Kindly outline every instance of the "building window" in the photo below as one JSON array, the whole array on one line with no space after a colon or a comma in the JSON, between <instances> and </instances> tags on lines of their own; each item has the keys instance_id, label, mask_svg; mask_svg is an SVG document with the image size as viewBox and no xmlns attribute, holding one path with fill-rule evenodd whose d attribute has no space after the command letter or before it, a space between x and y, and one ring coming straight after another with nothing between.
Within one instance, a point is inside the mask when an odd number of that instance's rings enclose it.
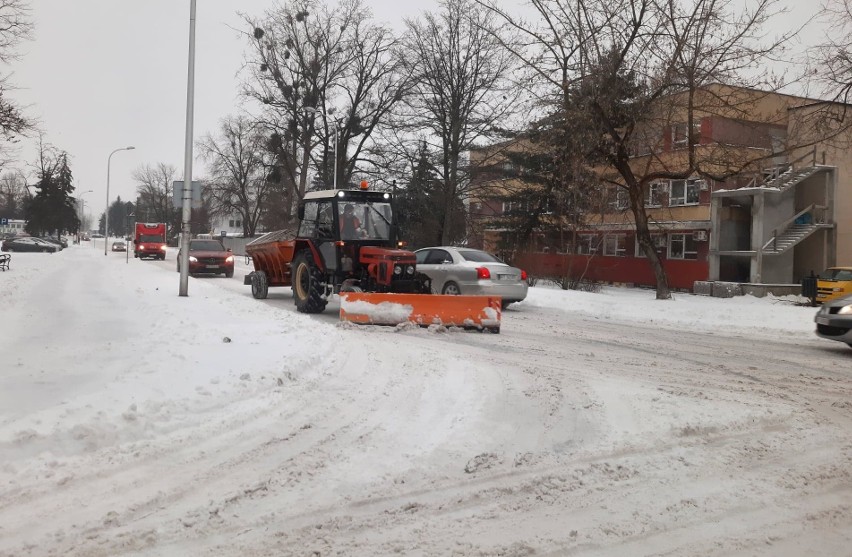
<instances>
[{"instance_id":1,"label":"building window","mask_svg":"<svg viewBox=\"0 0 852 557\"><path fill-rule=\"evenodd\" d=\"M667 239L665 234L652 234L651 237L654 247L658 250L667 248ZM635 256L642 258L646 257L644 252L642 250L638 240L638 235L635 239Z\"/></svg>"},{"instance_id":2,"label":"building window","mask_svg":"<svg viewBox=\"0 0 852 557\"><path fill-rule=\"evenodd\" d=\"M616 199L614 205L617 210L621 211L626 210L629 206L629 196L627 190L620 188L616 188Z\"/></svg>"},{"instance_id":3,"label":"building window","mask_svg":"<svg viewBox=\"0 0 852 557\"><path fill-rule=\"evenodd\" d=\"M687 123L680 123L671 126L671 137L672 149L687 147L691 140L691 144L695 145L700 143L701 131L701 122L699 118L693 124L692 134L690 139L689 129Z\"/></svg>"},{"instance_id":4,"label":"building window","mask_svg":"<svg viewBox=\"0 0 852 557\"><path fill-rule=\"evenodd\" d=\"M668 259L698 260L697 248L692 233L677 233L670 235L669 242Z\"/></svg>"},{"instance_id":5,"label":"building window","mask_svg":"<svg viewBox=\"0 0 852 557\"><path fill-rule=\"evenodd\" d=\"M234 219L230 219L229 222L228 226L231 228L233 228L235 226L234 223Z\"/></svg>"},{"instance_id":6,"label":"building window","mask_svg":"<svg viewBox=\"0 0 852 557\"><path fill-rule=\"evenodd\" d=\"M706 188L706 181L693 179L691 180L671 180L669 187L669 206L678 206L695 205L699 204L699 195L701 190Z\"/></svg>"},{"instance_id":7,"label":"building window","mask_svg":"<svg viewBox=\"0 0 852 557\"><path fill-rule=\"evenodd\" d=\"M645 207L650 208L657 208L662 206L663 195L665 191L665 184L661 182L654 182L649 185L646 193L645 202Z\"/></svg>"},{"instance_id":8,"label":"building window","mask_svg":"<svg viewBox=\"0 0 852 557\"><path fill-rule=\"evenodd\" d=\"M598 249L598 242L595 235L587 234L583 234L578 236L577 249L577 254L582 255L593 255L597 253Z\"/></svg>"},{"instance_id":9,"label":"building window","mask_svg":"<svg viewBox=\"0 0 852 557\"><path fill-rule=\"evenodd\" d=\"M609 256L622 257L626 256L626 235L622 234L607 234L604 238L604 243L603 256Z\"/></svg>"}]
</instances>

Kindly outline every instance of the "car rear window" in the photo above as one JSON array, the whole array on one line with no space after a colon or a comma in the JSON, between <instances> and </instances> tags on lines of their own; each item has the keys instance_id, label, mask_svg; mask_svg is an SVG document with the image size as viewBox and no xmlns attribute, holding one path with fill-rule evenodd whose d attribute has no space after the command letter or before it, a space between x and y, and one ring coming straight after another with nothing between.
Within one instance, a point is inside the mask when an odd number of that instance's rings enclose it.
<instances>
[{"instance_id":1,"label":"car rear window","mask_svg":"<svg viewBox=\"0 0 852 557\"><path fill-rule=\"evenodd\" d=\"M458 250L458 252L464 260L473 262L492 263L502 263L502 261L486 252L475 250Z\"/></svg>"},{"instance_id":2,"label":"car rear window","mask_svg":"<svg viewBox=\"0 0 852 557\"><path fill-rule=\"evenodd\" d=\"M190 251L225 251L224 246L220 242L213 240L195 240L190 242Z\"/></svg>"}]
</instances>

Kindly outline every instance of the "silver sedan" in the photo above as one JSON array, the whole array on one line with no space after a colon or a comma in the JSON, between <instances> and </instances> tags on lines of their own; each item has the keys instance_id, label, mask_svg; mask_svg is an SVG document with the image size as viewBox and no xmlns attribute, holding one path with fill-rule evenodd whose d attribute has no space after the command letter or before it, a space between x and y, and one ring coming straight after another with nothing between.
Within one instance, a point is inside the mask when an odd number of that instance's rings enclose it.
<instances>
[{"instance_id":1,"label":"silver sedan","mask_svg":"<svg viewBox=\"0 0 852 557\"><path fill-rule=\"evenodd\" d=\"M510 303L522 301L526 298L528 288L525 271L508 265L487 252L469 248L441 246L425 248L416 251L417 270L427 275L432 281L432 292L451 295L485 295L501 297L503 308L507 307Z\"/></svg>"}]
</instances>

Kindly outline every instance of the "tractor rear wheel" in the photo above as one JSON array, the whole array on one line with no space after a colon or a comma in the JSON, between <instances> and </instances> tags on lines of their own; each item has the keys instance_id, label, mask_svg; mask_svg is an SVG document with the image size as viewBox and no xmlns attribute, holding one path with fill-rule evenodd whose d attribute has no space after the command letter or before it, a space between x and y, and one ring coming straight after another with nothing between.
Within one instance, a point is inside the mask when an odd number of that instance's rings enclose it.
<instances>
[{"instance_id":1,"label":"tractor rear wheel","mask_svg":"<svg viewBox=\"0 0 852 557\"><path fill-rule=\"evenodd\" d=\"M292 286L295 304L299 312L306 313L318 313L323 312L327 304L327 300L323 298L324 288L324 275L315 264L311 252L304 249L296 255L292 265Z\"/></svg>"},{"instance_id":2,"label":"tractor rear wheel","mask_svg":"<svg viewBox=\"0 0 852 557\"><path fill-rule=\"evenodd\" d=\"M251 288L253 297L257 299L263 299L267 298L268 292L268 279L266 273L263 271L256 271L251 274Z\"/></svg>"}]
</instances>

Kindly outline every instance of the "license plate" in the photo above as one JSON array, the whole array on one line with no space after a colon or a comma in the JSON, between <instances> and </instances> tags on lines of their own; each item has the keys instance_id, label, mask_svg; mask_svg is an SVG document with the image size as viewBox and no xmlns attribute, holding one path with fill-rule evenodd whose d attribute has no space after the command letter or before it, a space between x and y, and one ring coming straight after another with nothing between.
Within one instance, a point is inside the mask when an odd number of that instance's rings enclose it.
<instances>
[{"instance_id":1,"label":"license plate","mask_svg":"<svg viewBox=\"0 0 852 557\"><path fill-rule=\"evenodd\" d=\"M498 274L498 280L511 280L515 277L513 275L507 274Z\"/></svg>"},{"instance_id":2,"label":"license plate","mask_svg":"<svg viewBox=\"0 0 852 557\"><path fill-rule=\"evenodd\" d=\"M829 319L830 318L822 317L817 317L816 319L816 323L822 325L828 325L830 324Z\"/></svg>"},{"instance_id":3,"label":"license plate","mask_svg":"<svg viewBox=\"0 0 852 557\"><path fill-rule=\"evenodd\" d=\"M206 265L206 268L211 269L217 269L220 267L217 265Z\"/></svg>"}]
</instances>

